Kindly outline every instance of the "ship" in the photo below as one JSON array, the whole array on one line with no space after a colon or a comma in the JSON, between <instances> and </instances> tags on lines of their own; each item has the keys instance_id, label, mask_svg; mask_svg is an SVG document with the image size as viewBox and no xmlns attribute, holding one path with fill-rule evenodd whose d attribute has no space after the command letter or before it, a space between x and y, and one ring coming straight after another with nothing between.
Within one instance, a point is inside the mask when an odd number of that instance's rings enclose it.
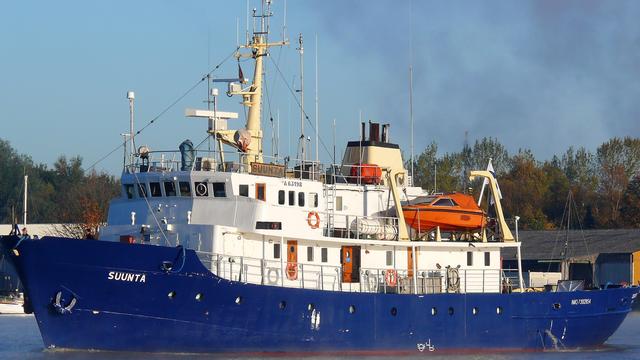
<instances>
[{"instance_id":1,"label":"ship","mask_svg":"<svg viewBox=\"0 0 640 360\"><path fill-rule=\"evenodd\" d=\"M253 14L256 27L246 44L238 48L236 58L254 65L251 82L241 75L227 80L227 95L240 97L246 109L246 125L235 130L228 125L240 117L237 113L218 111L217 91L211 91L213 110L187 109L186 116L207 119L207 131L216 146L211 150L200 150L184 140L175 152L155 152L148 146L133 148L121 174L121 195L110 203L107 221L96 240L46 236L37 240L17 235L1 237L2 250L17 269L24 288L24 311L34 314L47 350L92 350L172 353L411 354L465 351L523 351L594 348L602 345L624 321L639 290L632 286L587 290L577 284L558 284L556 291L525 291L521 271L514 275L501 268L500 249L521 247L508 226L497 193L497 179L488 171L470 171L470 178L486 181L494 197L495 225L489 233L486 226L459 236L437 228L420 231L408 225L402 207L434 194L413 185L411 176L405 168L399 145L391 141L388 124L370 123L367 137L365 122L355 141L348 141L341 164L326 166L306 158L305 137L301 136L302 156L296 160L264 155L261 116L264 65L270 48L287 44L287 40L267 42L271 0ZM127 94L132 108L135 94ZM299 50L302 57L303 40L299 38Z\"/></svg>"}]
</instances>

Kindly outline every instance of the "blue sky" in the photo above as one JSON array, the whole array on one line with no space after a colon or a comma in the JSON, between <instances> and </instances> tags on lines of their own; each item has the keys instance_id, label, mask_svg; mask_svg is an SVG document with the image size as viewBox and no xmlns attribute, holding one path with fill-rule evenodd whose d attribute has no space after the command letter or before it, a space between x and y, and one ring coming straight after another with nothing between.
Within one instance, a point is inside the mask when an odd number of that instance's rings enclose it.
<instances>
[{"instance_id":1,"label":"blue sky","mask_svg":"<svg viewBox=\"0 0 640 360\"><path fill-rule=\"evenodd\" d=\"M527 147L541 160L563 152L571 145L592 149L612 136L640 136L640 21L640 1L413 1L287 1L287 34L293 45L271 53L289 83L298 83L297 33L305 36L305 99L307 113L314 115L315 35L318 39L318 54L321 137L330 148L332 119L336 118L338 159L347 140L357 138L359 111L365 119L392 123L391 137L409 154L408 74L410 39L413 47L415 140L417 154L431 141L437 141L442 153L460 150L467 130L470 142L485 136L496 136L512 153ZM0 134L20 152L31 155L35 161L50 164L60 155L80 155L88 166L116 147L128 126L127 89L136 91L136 126L145 125L236 48L236 21L244 37L246 1L15 1L3 3L0 18ZM143 132L136 141L157 150L173 150L187 137L198 144L205 136L205 122L183 118L184 107L205 107L206 86L200 86ZM272 65L268 70L272 114L280 114L280 153L295 156L299 125L299 109ZM97 169L119 174L122 159L121 150L97 165ZM284 1L274 1L273 33L281 33ZM222 97L220 109L240 112L237 98ZM228 61L216 74L233 77L237 72L235 61ZM264 121L266 153L271 153L269 123ZM242 65L246 75L252 73L248 64ZM327 161L330 155L321 150L321 159ZM250 7L258 7L260 2L250 1Z\"/></svg>"}]
</instances>

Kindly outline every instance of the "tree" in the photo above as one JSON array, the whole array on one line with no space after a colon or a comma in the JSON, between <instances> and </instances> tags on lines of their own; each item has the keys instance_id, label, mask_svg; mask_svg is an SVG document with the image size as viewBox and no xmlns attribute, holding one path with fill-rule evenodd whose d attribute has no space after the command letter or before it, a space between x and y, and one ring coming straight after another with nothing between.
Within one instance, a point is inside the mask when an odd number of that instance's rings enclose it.
<instances>
[{"instance_id":1,"label":"tree","mask_svg":"<svg viewBox=\"0 0 640 360\"><path fill-rule=\"evenodd\" d=\"M623 197L620 208L620 219L622 224L629 227L640 228L640 175L636 175L629 183Z\"/></svg>"}]
</instances>

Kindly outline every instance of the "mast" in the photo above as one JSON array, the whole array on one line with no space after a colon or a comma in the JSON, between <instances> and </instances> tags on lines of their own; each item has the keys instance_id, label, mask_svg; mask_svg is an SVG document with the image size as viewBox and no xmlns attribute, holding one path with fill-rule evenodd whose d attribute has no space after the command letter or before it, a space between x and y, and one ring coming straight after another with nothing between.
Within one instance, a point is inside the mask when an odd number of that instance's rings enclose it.
<instances>
[{"instance_id":1,"label":"mast","mask_svg":"<svg viewBox=\"0 0 640 360\"><path fill-rule=\"evenodd\" d=\"M315 161L317 165L319 162L319 125L319 109L318 86L318 38L316 32L315 37Z\"/></svg>"},{"instance_id":2,"label":"mast","mask_svg":"<svg viewBox=\"0 0 640 360\"><path fill-rule=\"evenodd\" d=\"M23 227L26 227L27 223L27 204L28 184L28 175L24 175L24 185L23 204Z\"/></svg>"},{"instance_id":3,"label":"mast","mask_svg":"<svg viewBox=\"0 0 640 360\"><path fill-rule=\"evenodd\" d=\"M127 91L127 99L129 100L130 120L130 130L129 134L130 146L130 165L133 165L133 161L135 154L134 129L134 105L135 93L132 91Z\"/></svg>"},{"instance_id":4,"label":"mast","mask_svg":"<svg viewBox=\"0 0 640 360\"><path fill-rule=\"evenodd\" d=\"M254 162L263 163L263 134L261 126L261 115L264 62L270 47L288 45L287 39L277 42L269 43L267 39L269 32L269 20L273 15L271 11L271 1L263 0L261 11L253 10L254 30L250 40L247 34L247 44L239 46L239 50L244 49L250 50L245 53L236 52L235 57L239 60L243 58L250 58L254 60L254 71L252 84L243 88L243 84L247 82L239 68L238 79L214 79L218 82L228 82L228 87L227 95L242 95L242 104L248 108L247 121L244 129L238 130L219 130L209 131L216 134L218 140L239 150L241 154L241 162L250 172L250 164Z\"/></svg>"},{"instance_id":5,"label":"mast","mask_svg":"<svg viewBox=\"0 0 640 360\"><path fill-rule=\"evenodd\" d=\"M301 154L300 159L303 164L306 160L306 138L304 132L304 120L305 116L304 107L304 56L303 37L301 33L299 35L299 47L296 49L299 51L300 67L300 90L299 88L300 96L300 124L301 132L299 140L300 142Z\"/></svg>"}]
</instances>

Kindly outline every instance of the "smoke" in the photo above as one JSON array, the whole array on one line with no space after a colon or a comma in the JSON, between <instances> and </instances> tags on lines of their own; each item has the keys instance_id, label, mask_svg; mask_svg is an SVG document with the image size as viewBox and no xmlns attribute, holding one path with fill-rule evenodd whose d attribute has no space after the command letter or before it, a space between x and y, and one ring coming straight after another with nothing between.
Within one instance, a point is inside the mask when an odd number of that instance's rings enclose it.
<instances>
[{"instance_id":1,"label":"smoke","mask_svg":"<svg viewBox=\"0 0 640 360\"><path fill-rule=\"evenodd\" d=\"M354 87L368 89L365 95L351 95L337 91L335 98L352 97L370 118L393 123L394 134L409 134L408 80L409 50L411 39L414 71L414 107L416 154L434 139L444 151L459 151L467 130L471 141L486 136L495 136L512 152L529 147L541 160L563 152L571 145L584 146L592 150L612 136L640 136L639 108L640 90L640 25L634 15L640 13L640 2L562 1L545 0L524 2L494 1L472 2L434 2L412 1L374 3L362 1L342 2L314 2L311 6L322 29L323 41L339 47L342 58L334 82L349 77ZM356 112L341 104L344 117ZM408 151L408 137L403 135L401 145Z\"/></svg>"}]
</instances>

